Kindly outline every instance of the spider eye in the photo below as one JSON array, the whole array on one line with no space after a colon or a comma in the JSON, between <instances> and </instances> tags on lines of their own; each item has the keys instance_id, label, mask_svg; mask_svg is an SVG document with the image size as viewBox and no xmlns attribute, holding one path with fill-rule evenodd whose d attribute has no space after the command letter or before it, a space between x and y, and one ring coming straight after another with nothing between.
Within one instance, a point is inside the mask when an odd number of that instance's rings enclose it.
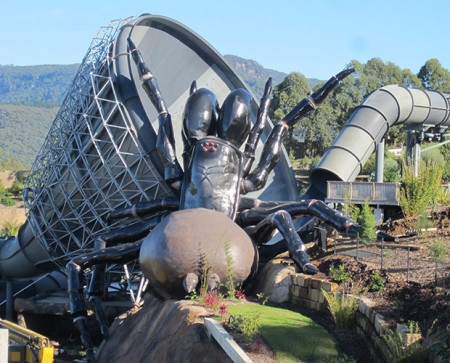
<instances>
[{"instance_id":1,"label":"spider eye","mask_svg":"<svg viewBox=\"0 0 450 363\"><path fill-rule=\"evenodd\" d=\"M217 129L218 137L227 140L237 147L240 147L247 138L250 131L251 123L250 119L251 107L251 102L252 98L248 91L244 89L238 89L231 92L227 97L223 103L219 117Z\"/></svg>"}]
</instances>

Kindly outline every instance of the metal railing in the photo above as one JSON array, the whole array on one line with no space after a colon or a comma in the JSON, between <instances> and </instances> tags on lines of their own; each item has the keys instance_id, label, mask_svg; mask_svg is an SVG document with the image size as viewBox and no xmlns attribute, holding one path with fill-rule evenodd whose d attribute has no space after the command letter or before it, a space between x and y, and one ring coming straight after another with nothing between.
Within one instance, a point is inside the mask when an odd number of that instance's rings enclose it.
<instances>
[{"instance_id":1,"label":"metal railing","mask_svg":"<svg viewBox=\"0 0 450 363\"><path fill-rule=\"evenodd\" d=\"M399 205L400 187L399 183L387 183L365 182L353 182L331 181L327 181L327 193L326 202L337 203L343 203L347 202L359 204L363 204L367 199L371 205Z\"/></svg>"}]
</instances>

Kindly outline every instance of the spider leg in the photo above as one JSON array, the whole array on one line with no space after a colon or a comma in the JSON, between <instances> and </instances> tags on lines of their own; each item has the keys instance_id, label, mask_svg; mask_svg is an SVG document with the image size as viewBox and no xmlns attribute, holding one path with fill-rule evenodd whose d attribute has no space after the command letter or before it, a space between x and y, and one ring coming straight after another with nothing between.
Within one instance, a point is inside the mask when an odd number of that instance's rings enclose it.
<instances>
[{"instance_id":1,"label":"spider leg","mask_svg":"<svg viewBox=\"0 0 450 363\"><path fill-rule=\"evenodd\" d=\"M287 202L283 203L277 202L272 202L258 201L258 207L242 211L239 216L239 223L242 225L248 225L253 224L268 214L283 210L294 216L298 216L302 215L315 217L339 231L349 234L358 234L360 227L352 219L347 217L340 212L328 206L322 201L315 199L309 199L296 202Z\"/></svg>"},{"instance_id":2,"label":"spider leg","mask_svg":"<svg viewBox=\"0 0 450 363\"><path fill-rule=\"evenodd\" d=\"M150 201L138 203L129 207L112 211L107 215L106 219L108 222L114 220L121 219L127 217L147 217L155 214L159 212L168 211L173 211L179 209L179 198L175 197L169 197L161 199L157 199Z\"/></svg>"},{"instance_id":3,"label":"spider leg","mask_svg":"<svg viewBox=\"0 0 450 363\"><path fill-rule=\"evenodd\" d=\"M92 268L90 283L87 290L87 296L89 297L89 301L93 303L94 310L96 318L100 325L101 333L104 338L107 339L109 338L109 326L102 304L102 299L101 299L104 294L105 290L104 286L106 265L104 264L95 264ZM94 250L98 251L106 248L106 242L98 237L95 242Z\"/></svg>"},{"instance_id":4,"label":"spider leg","mask_svg":"<svg viewBox=\"0 0 450 363\"><path fill-rule=\"evenodd\" d=\"M293 127L299 120L303 118L316 109L319 104L327 97L332 90L336 88L340 81L352 73L355 70L351 68L342 71L328 80L325 85L315 92L310 96L303 99L280 121L274 126L264 146L260 160L257 166L243 181L241 188L243 194L263 188L267 181L268 176L273 169L280 158L282 147L282 142L289 128Z\"/></svg>"},{"instance_id":5,"label":"spider leg","mask_svg":"<svg viewBox=\"0 0 450 363\"><path fill-rule=\"evenodd\" d=\"M270 104L270 96L272 89L272 78L270 77L266 83L264 93L262 98L261 98L256 121L251 131L246 144L244 152L244 156L243 177L247 176L250 170L255 159L255 152L262 133L264 129L266 122Z\"/></svg>"},{"instance_id":6,"label":"spider leg","mask_svg":"<svg viewBox=\"0 0 450 363\"><path fill-rule=\"evenodd\" d=\"M279 210L274 212L267 214L251 229L246 229L252 239L259 244L266 242L271 238L272 234L275 230L278 230L285 240L291 257L296 264L304 273L311 274L315 274L319 271L310 261L307 254L305 245L296 231L290 214L287 211Z\"/></svg>"},{"instance_id":7,"label":"spider leg","mask_svg":"<svg viewBox=\"0 0 450 363\"><path fill-rule=\"evenodd\" d=\"M93 272L87 293L94 306L96 317L100 324L103 336L108 338L108 325L101 302L101 297L104 287L104 272L106 264L111 263L126 263L138 258L141 244L140 240L148 234L150 229L157 225L163 218L163 214L156 214L149 219L131 226L128 226L111 231L96 239L93 252L75 257L67 264L69 297L71 314L74 322L80 332L81 338L90 362L95 362L92 341L86 324L87 310L86 304L84 300L83 285L80 281L82 272L91 266ZM133 242L125 244L119 244L120 242ZM112 245L111 247L105 248L107 244Z\"/></svg>"},{"instance_id":8,"label":"spider leg","mask_svg":"<svg viewBox=\"0 0 450 363\"><path fill-rule=\"evenodd\" d=\"M164 178L169 184L175 187L182 178L182 170L176 157L175 144L172 121L165 102L158 84L157 80L146 65L144 61L141 53L131 39L128 37L128 49L135 63L145 91L159 114L158 116L159 126L156 145L157 150L164 167Z\"/></svg>"},{"instance_id":9,"label":"spider leg","mask_svg":"<svg viewBox=\"0 0 450 363\"><path fill-rule=\"evenodd\" d=\"M66 266L68 273L68 285L70 306L70 310L74 323L79 330L82 342L85 348L88 359L90 363L95 362L95 356L93 350L93 343L87 325L87 307L84 299L83 288L81 281L81 276L84 270L94 265L103 266L109 263L117 263L122 264L127 263L138 258L142 241L115 246L103 249L75 257ZM101 305L98 305L97 308L101 309Z\"/></svg>"},{"instance_id":10,"label":"spider leg","mask_svg":"<svg viewBox=\"0 0 450 363\"><path fill-rule=\"evenodd\" d=\"M240 212L238 219L238 223L245 228L248 234L260 245L268 241L272 236L274 229L277 229L283 237L291 256L296 264L306 273L315 273L318 271L309 261L303 241L297 232L291 216L298 216L303 215L317 218L341 232L352 233L357 233L360 227L350 218L348 218L341 213L329 207L323 202L315 199L296 202L268 202L246 198L241 201L243 206L251 207ZM266 251L265 247L262 248L262 253L272 253L275 251L281 252L285 246L280 243L266 249L274 251Z\"/></svg>"}]
</instances>

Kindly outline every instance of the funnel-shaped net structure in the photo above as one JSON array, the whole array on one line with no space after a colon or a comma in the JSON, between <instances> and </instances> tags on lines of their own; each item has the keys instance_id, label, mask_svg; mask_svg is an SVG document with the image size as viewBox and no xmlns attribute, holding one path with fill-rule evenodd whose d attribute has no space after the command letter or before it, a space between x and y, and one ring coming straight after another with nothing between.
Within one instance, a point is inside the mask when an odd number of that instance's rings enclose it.
<instances>
[{"instance_id":1,"label":"funnel-shaped net structure","mask_svg":"<svg viewBox=\"0 0 450 363\"><path fill-rule=\"evenodd\" d=\"M170 190L161 180L160 174L148 155L141 146L135 129L117 91L111 71L114 60L111 51L116 34L130 19L111 22L110 26L102 27L92 43L66 96L62 106L53 123L46 139L33 165L24 190L24 198L29 214L28 218L35 236L46 248L55 261L77 253L77 251L91 247L94 237L114 226L106 226L105 217L109 211L144 200L151 200L171 194Z\"/></svg>"}]
</instances>

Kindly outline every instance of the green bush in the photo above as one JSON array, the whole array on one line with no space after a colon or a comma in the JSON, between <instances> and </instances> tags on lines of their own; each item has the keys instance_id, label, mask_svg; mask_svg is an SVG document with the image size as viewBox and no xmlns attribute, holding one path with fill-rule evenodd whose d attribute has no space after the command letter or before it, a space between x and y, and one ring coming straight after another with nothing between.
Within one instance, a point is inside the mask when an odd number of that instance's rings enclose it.
<instances>
[{"instance_id":1,"label":"green bush","mask_svg":"<svg viewBox=\"0 0 450 363\"><path fill-rule=\"evenodd\" d=\"M260 318L260 314L250 314L246 315L231 315L225 325L230 329L242 333L246 341L251 341L255 335L259 334L260 326L261 328Z\"/></svg>"},{"instance_id":2,"label":"green bush","mask_svg":"<svg viewBox=\"0 0 450 363\"><path fill-rule=\"evenodd\" d=\"M4 205L5 206L14 206L16 204L15 200L5 195L0 195L0 204Z\"/></svg>"},{"instance_id":3,"label":"green bush","mask_svg":"<svg viewBox=\"0 0 450 363\"><path fill-rule=\"evenodd\" d=\"M345 270L345 268L344 264L341 264L336 267L335 265L331 265L329 269L329 275L333 280L334 281L340 284L347 282L349 279L349 272Z\"/></svg>"},{"instance_id":4,"label":"green bush","mask_svg":"<svg viewBox=\"0 0 450 363\"><path fill-rule=\"evenodd\" d=\"M442 193L442 169L439 165L422 163L419 169L419 176L414 176L414 167L408 166L404 163L403 167L402 184L400 192L400 205L405 216L406 217L417 217L425 210L432 208L440 197Z\"/></svg>"},{"instance_id":5,"label":"green bush","mask_svg":"<svg viewBox=\"0 0 450 363\"><path fill-rule=\"evenodd\" d=\"M382 277L378 272L374 272L370 277L371 281L369 288L369 290L374 292L383 290L383 289L385 285L385 281Z\"/></svg>"},{"instance_id":6,"label":"green bush","mask_svg":"<svg viewBox=\"0 0 450 363\"><path fill-rule=\"evenodd\" d=\"M16 221L6 220L3 224L1 231L2 231L2 234L9 236L16 236L21 225L22 224Z\"/></svg>"},{"instance_id":7,"label":"green bush","mask_svg":"<svg viewBox=\"0 0 450 363\"><path fill-rule=\"evenodd\" d=\"M436 240L429 248L429 252L430 256L434 258L437 261L445 261L448 253L448 246L441 240Z\"/></svg>"},{"instance_id":8,"label":"green bush","mask_svg":"<svg viewBox=\"0 0 450 363\"><path fill-rule=\"evenodd\" d=\"M17 180L14 180L12 185L9 189L8 187L8 192L15 196L20 197L24 188L24 184L23 183L16 179Z\"/></svg>"},{"instance_id":9,"label":"green bush","mask_svg":"<svg viewBox=\"0 0 450 363\"><path fill-rule=\"evenodd\" d=\"M342 328L346 328L348 329L354 326L356 317L355 314L358 308L358 300L354 297L350 295L346 294L342 292L334 293L329 293L322 289L326 302L327 301L329 310L335 322L337 327Z\"/></svg>"},{"instance_id":10,"label":"green bush","mask_svg":"<svg viewBox=\"0 0 450 363\"><path fill-rule=\"evenodd\" d=\"M398 332L389 329L383 334L382 339L384 340L390 351L394 356L396 362L409 363L414 363L427 362L426 353L425 349L423 348L421 340L415 342L406 347L403 342L402 334Z\"/></svg>"},{"instance_id":11,"label":"green bush","mask_svg":"<svg viewBox=\"0 0 450 363\"><path fill-rule=\"evenodd\" d=\"M344 203L342 209L342 213L346 216L353 219L356 222L358 220L359 214L360 213L359 209L356 205L351 202L351 199L349 193L349 191L346 187L344 190Z\"/></svg>"},{"instance_id":12,"label":"green bush","mask_svg":"<svg viewBox=\"0 0 450 363\"><path fill-rule=\"evenodd\" d=\"M360 237L363 242L368 242L376 240L377 236L375 231L376 225L373 210L369 205L368 200L366 199L357 218L357 222L361 227Z\"/></svg>"}]
</instances>

